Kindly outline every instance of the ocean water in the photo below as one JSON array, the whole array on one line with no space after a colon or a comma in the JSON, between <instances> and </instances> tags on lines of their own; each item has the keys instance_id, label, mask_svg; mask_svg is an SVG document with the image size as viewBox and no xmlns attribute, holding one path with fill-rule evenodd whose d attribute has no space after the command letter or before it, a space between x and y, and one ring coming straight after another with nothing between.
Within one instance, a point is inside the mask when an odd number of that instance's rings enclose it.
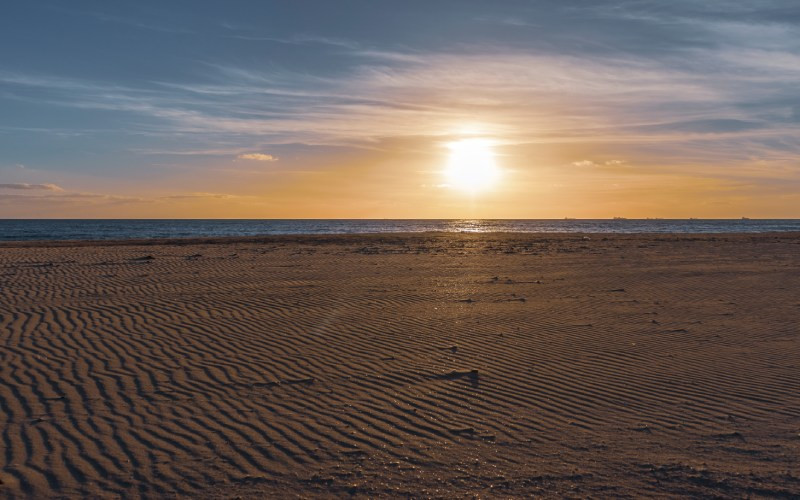
<instances>
[{"instance_id":1,"label":"ocean water","mask_svg":"<svg viewBox=\"0 0 800 500\"><path fill-rule=\"evenodd\" d=\"M91 240L247 236L289 234L350 234L441 231L446 232L602 233L751 233L800 231L800 219L782 220L748 219L725 220L713 219L612 219L540 219L512 220L508 219L450 220L419 219L415 220L316 219L292 220L263 219L243 220L198 219L142 220L16 220L0 220L0 241L41 240Z\"/></svg>"}]
</instances>

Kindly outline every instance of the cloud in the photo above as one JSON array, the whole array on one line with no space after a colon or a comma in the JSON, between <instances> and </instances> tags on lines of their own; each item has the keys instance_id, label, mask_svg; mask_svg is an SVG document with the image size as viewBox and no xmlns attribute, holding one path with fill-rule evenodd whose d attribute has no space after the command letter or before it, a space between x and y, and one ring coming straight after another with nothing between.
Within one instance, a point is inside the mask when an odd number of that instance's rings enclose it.
<instances>
[{"instance_id":1,"label":"cloud","mask_svg":"<svg viewBox=\"0 0 800 500\"><path fill-rule=\"evenodd\" d=\"M111 15L105 13L95 12L88 12L89 15L103 22L107 22L116 23L142 29L165 33L182 34L192 33L191 31L183 28L171 26L165 26L149 22L145 22L135 19L126 17Z\"/></svg>"},{"instance_id":2,"label":"cloud","mask_svg":"<svg viewBox=\"0 0 800 500\"><path fill-rule=\"evenodd\" d=\"M172 200L195 199L203 198L206 199L228 199L237 198L238 196L230 194L220 193L210 193L198 192L196 193L180 194L165 196L161 199Z\"/></svg>"},{"instance_id":3,"label":"cloud","mask_svg":"<svg viewBox=\"0 0 800 500\"><path fill-rule=\"evenodd\" d=\"M41 190L59 192L65 191L62 188L52 183L40 184L15 183L5 183L0 185L0 189L28 190Z\"/></svg>"},{"instance_id":4,"label":"cloud","mask_svg":"<svg viewBox=\"0 0 800 500\"><path fill-rule=\"evenodd\" d=\"M607 166L611 167L616 166L621 166L627 163L623 160L614 159L598 162L590 160L583 160L572 162L571 165L578 167L598 167Z\"/></svg>"},{"instance_id":5,"label":"cloud","mask_svg":"<svg viewBox=\"0 0 800 500\"><path fill-rule=\"evenodd\" d=\"M642 127L650 131L677 132L698 133L729 133L742 132L760 129L768 127L766 123L749 120L717 118L719 119L702 119L686 121L682 121L660 124L646 125Z\"/></svg>"},{"instance_id":6,"label":"cloud","mask_svg":"<svg viewBox=\"0 0 800 500\"><path fill-rule=\"evenodd\" d=\"M155 86L135 89L66 79L0 73L0 80L14 87L39 87L52 103L148 116L154 119L147 132L162 132L164 136L205 138L202 142L213 149L223 145L237 147L256 142L267 144L317 144L370 146L387 137L442 137L453 133L460 123L479 121L486 124L487 134L522 143L529 141L548 142L590 138L624 141L682 141L688 134L741 135L752 132L789 135L778 120L794 115L797 57L788 50L772 50L767 57L738 57L746 47L726 45L694 49L670 60L612 51L601 54L566 54L485 47L471 52L444 51L404 52L352 50L350 56L351 71L324 76L277 67L266 71L208 64L212 71L202 82L155 82ZM238 155L240 159L275 161L273 156L258 153ZM749 109L758 109L760 116L753 116Z\"/></svg>"},{"instance_id":7,"label":"cloud","mask_svg":"<svg viewBox=\"0 0 800 500\"><path fill-rule=\"evenodd\" d=\"M770 160L770 168L784 168L785 178L798 175L800 110L796 90L800 69L800 27L790 1L766 0L751 2L677 0L668 4L654 0L611 0L586 3L542 0L547 9L512 11L492 21L509 25L482 38L479 31L466 40L449 31L453 43L440 43L423 32L409 40L374 40L349 32L353 40L313 34L265 34L230 24L234 36L292 44L316 64L305 68L299 61L243 66L203 63L191 77L171 78L166 75L120 85L50 76L0 73L0 84L13 99L114 113L132 133L157 135L164 141L147 146L174 154L209 155L265 162L279 159L266 153L238 153L242 151L272 150L277 144L338 146L389 149L405 138L413 138L420 147L456 139L461 125L479 122L482 134L504 145L574 144L605 148L601 151L575 147L577 158L611 158L622 154L638 167L649 157L652 164L678 164L724 176L736 162ZM620 165L599 160L579 160L572 165L586 167ZM492 20L477 16L484 29Z\"/></svg>"},{"instance_id":8,"label":"cloud","mask_svg":"<svg viewBox=\"0 0 800 500\"><path fill-rule=\"evenodd\" d=\"M241 154L237 156L238 159L271 162L279 160L274 156L269 154L257 153L249 153L247 154Z\"/></svg>"},{"instance_id":9,"label":"cloud","mask_svg":"<svg viewBox=\"0 0 800 500\"><path fill-rule=\"evenodd\" d=\"M334 47L345 48L355 50L361 50L361 45L353 41L339 38L324 37L313 35L307 35L301 34L288 37L269 37L253 35L245 35L231 35L228 37L242 40L253 41L266 41L294 45L302 45L315 44L326 45ZM238 29L234 27L222 26L228 29Z\"/></svg>"},{"instance_id":10,"label":"cloud","mask_svg":"<svg viewBox=\"0 0 800 500\"><path fill-rule=\"evenodd\" d=\"M55 213L59 217L66 216L67 212L63 212L59 210L78 208L96 210L101 210L102 208L133 204L152 204L153 199L130 196L111 195L95 193L75 193L47 192L49 193L21 194L10 194L0 193L0 216L17 216L21 215L28 216L33 213L38 213L42 209L48 217ZM90 214L94 217L100 212L95 212Z\"/></svg>"}]
</instances>

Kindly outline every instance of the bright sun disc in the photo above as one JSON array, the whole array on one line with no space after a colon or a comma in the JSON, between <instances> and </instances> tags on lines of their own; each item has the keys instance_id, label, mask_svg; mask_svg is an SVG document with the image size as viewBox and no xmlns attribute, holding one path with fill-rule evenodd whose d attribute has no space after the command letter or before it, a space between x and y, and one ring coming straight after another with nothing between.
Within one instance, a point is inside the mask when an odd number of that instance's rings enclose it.
<instances>
[{"instance_id":1,"label":"bright sun disc","mask_svg":"<svg viewBox=\"0 0 800 500\"><path fill-rule=\"evenodd\" d=\"M491 146L491 142L483 139L465 139L448 144L448 148L451 150L445 174L449 186L467 191L474 192L487 189L493 185L499 177L499 171L495 163L494 156Z\"/></svg>"}]
</instances>

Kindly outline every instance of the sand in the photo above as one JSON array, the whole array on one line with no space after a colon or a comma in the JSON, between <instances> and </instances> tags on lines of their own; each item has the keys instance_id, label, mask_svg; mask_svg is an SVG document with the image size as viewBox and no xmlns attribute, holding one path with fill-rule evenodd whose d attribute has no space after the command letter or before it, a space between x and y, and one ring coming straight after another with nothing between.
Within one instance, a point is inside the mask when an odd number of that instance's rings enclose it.
<instances>
[{"instance_id":1,"label":"sand","mask_svg":"<svg viewBox=\"0 0 800 500\"><path fill-rule=\"evenodd\" d=\"M462 497L644 497L710 496L798 497L800 484L800 234L739 235L513 235L427 234L417 235L259 238L197 241L5 244L0 246L0 498L125 498Z\"/></svg>"}]
</instances>

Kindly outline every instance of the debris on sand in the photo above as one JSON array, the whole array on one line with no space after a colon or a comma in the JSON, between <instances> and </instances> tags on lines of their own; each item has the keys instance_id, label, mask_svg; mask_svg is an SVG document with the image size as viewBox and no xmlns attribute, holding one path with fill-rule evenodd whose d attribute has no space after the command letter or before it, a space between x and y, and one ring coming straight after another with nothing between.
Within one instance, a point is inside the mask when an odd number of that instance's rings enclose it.
<instances>
[{"instance_id":1,"label":"debris on sand","mask_svg":"<svg viewBox=\"0 0 800 500\"><path fill-rule=\"evenodd\" d=\"M456 427L448 429L449 432L453 434L466 434L473 435L477 432L476 431L473 427L464 426L466 427Z\"/></svg>"},{"instance_id":2,"label":"debris on sand","mask_svg":"<svg viewBox=\"0 0 800 500\"><path fill-rule=\"evenodd\" d=\"M302 378L288 379L283 381L283 383L290 384L311 384L315 382L315 378L311 377L304 377L306 378Z\"/></svg>"},{"instance_id":3,"label":"debris on sand","mask_svg":"<svg viewBox=\"0 0 800 500\"><path fill-rule=\"evenodd\" d=\"M444 375L443 378L452 379L464 377L478 378L479 374L478 369L470 369L468 370L454 370Z\"/></svg>"},{"instance_id":4,"label":"debris on sand","mask_svg":"<svg viewBox=\"0 0 800 500\"><path fill-rule=\"evenodd\" d=\"M339 452L343 455L350 456L355 456L366 455L366 451L359 449L347 449L346 450L342 450Z\"/></svg>"},{"instance_id":5,"label":"debris on sand","mask_svg":"<svg viewBox=\"0 0 800 500\"><path fill-rule=\"evenodd\" d=\"M273 387L278 385L281 383L278 381L266 381L262 382L255 382L251 384L251 387Z\"/></svg>"},{"instance_id":6,"label":"debris on sand","mask_svg":"<svg viewBox=\"0 0 800 500\"><path fill-rule=\"evenodd\" d=\"M721 433L711 436L714 438L722 440L737 440L742 442L746 442L744 437L738 430L733 432L725 433Z\"/></svg>"},{"instance_id":7,"label":"debris on sand","mask_svg":"<svg viewBox=\"0 0 800 500\"><path fill-rule=\"evenodd\" d=\"M152 255L147 255L145 256L132 258L130 259L131 261L140 262L145 262L155 260L155 257Z\"/></svg>"}]
</instances>

